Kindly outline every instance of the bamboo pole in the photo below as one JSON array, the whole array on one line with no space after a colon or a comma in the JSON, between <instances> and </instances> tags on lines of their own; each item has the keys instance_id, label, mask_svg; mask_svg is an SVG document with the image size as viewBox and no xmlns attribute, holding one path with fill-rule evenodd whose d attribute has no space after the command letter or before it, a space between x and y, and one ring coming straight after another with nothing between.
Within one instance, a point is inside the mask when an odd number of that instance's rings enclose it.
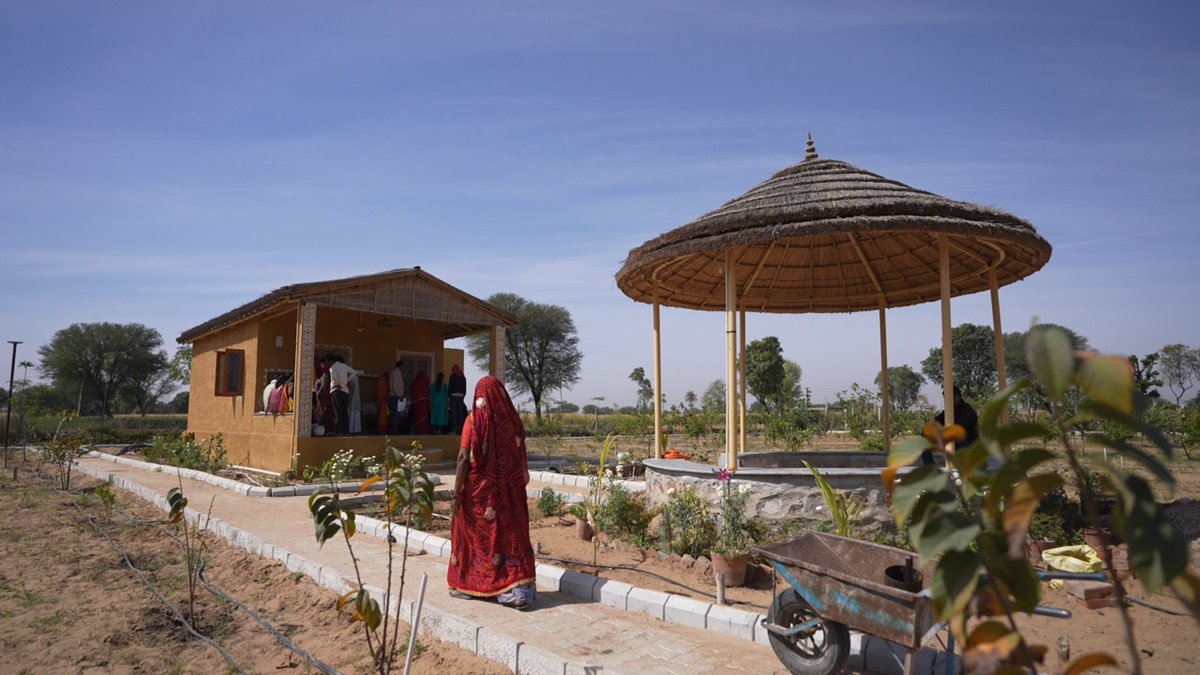
<instances>
[{"instance_id":1,"label":"bamboo pole","mask_svg":"<svg viewBox=\"0 0 1200 675\"><path fill-rule=\"evenodd\" d=\"M949 241L947 235L941 234L939 238L939 267L941 294L943 374L944 406L944 424L948 426L954 423L953 382L953 362L950 296ZM947 464L951 446L947 443Z\"/></svg>"},{"instance_id":2,"label":"bamboo pole","mask_svg":"<svg viewBox=\"0 0 1200 675\"><path fill-rule=\"evenodd\" d=\"M726 426L725 430L726 440L726 467L731 471L736 469L736 415L735 406L737 381L735 364L736 350L736 304L735 277L732 260L732 250L728 250L725 255L726 340Z\"/></svg>"},{"instance_id":3,"label":"bamboo pole","mask_svg":"<svg viewBox=\"0 0 1200 675\"><path fill-rule=\"evenodd\" d=\"M1004 339L1002 328L999 301L997 272L995 266L989 268L988 275L992 307L993 323L999 391L1003 391L1007 386L1005 368ZM1001 424L1007 424L1009 416L1008 405L1001 409Z\"/></svg>"},{"instance_id":4,"label":"bamboo pole","mask_svg":"<svg viewBox=\"0 0 1200 675\"><path fill-rule=\"evenodd\" d=\"M738 426L739 434L738 455L745 453L747 435L745 422L746 418L747 391L746 380L746 313L744 308L740 311L739 340L739 403L739 421Z\"/></svg>"},{"instance_id":5,"label":"bamboo pole","mask_svg":"<svg viewBox=\"0 0 1200 675\"><path fill-rule=\"evenodd\" d=\"M654 396L654 455L656 459L661 457L663 444L662 429L661 348L660 321L660 305L658 299L658 289L657 282L655 282L653 294L653 374Z\"/></svg>"},{"instance_id":6,"label":"bamboo pole","mask_svg":"<svg viewBox=\"0 0 1200 675\"><path fill-rule=\"evenodd\" d=\"M879 311L880 339L881 367L881 398L882 404L881 417L883 440L883 448L885 452L890 451L890 405L887 345L886 314L885 302L881 296Z\"/></svg>"}]
</instances>

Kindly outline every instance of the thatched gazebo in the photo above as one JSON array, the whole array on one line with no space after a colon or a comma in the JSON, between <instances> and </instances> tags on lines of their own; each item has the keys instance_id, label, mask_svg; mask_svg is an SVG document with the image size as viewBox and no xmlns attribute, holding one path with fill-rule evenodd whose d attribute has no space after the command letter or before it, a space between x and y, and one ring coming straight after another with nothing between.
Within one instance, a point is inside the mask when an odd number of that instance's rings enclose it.
<instances>
[{"instance_id":1,"label":"thatched gazebo","mask_svg":"<svg viewBox=\"0 0 1200 675\"><path fill-rule=\"evenodd\" d=\"M740 399L744 422L745 373L735 374L736 353L745 351L745 312L826 313L879 310L885 443L889 435L885 309L938 300L942 302L944 383L947 423L953 422L950 297L990 290L1001 388L1004 384L1003 348L997 288L1030 276L1048 261L1052 248L1028 222L998 209L947 199L838 161L818 158L810 135L804 161L787 168L718 209L633 249L615 278L620 289L633 300L653 304L656 449L661 447L659 306L727 312L727 449L730 468L736 468L735 429L741 426L741 447L746 434L736 415L735 395Z\"/></svg>"}]
</instances>

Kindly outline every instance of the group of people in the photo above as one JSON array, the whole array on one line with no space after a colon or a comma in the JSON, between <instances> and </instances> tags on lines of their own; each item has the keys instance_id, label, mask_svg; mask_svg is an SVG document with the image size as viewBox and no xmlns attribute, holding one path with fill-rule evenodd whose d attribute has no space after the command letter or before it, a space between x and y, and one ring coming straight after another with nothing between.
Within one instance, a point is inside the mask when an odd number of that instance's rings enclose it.
<instances>
[{"instance_id":1,"label":"group of people","mask_svg":"<svg viewBox=\"0 0 1200 675\"><path fill-rule=\"evenodd\" d=\"M294 382L293 373L287 372L270 379L264 389L262 394L263 412L274 415L280 415L293 412L294 388Z\"/></svg>"},{"instance_id":2,"label":"group of people","mask_svg":"<svg viewBox=\"0 0 1200 675\"><path fill-rule=\"evenodd\" d=\"M361 432L361 401L358 378L361 373L350 366L341 355L330 353L315 361L313 390L314 404L314 423L322 425L328 434L349 435Z\"/></svg>"},{"instance_id":3,"label":"group of people","mask_svg":"<svg viewBox=\"0 0 1200 675\"><path fill-rule=\"evenodd\" d=\"M466 380L459 365L454 365L448 383L443 372L437 372L435 381L431 384L422 365L406 386L402 361L397 361L388 376L387 410L388 414L387 432L391 434L409 433L419 435L461 433L467 413L465 403Z\"/></svg>"}]
</instances>

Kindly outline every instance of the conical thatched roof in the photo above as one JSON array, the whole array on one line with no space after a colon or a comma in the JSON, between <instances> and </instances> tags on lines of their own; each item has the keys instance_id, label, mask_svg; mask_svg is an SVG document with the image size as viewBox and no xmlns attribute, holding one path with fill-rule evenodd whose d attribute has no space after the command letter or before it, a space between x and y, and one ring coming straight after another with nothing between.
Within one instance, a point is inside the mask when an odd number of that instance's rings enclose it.
<instances>
[{"instance_id":1,"label":"conical thatched roof","mask_svg":"<svg viewBox=\"0 0 1200 675\"><path fill-rule=\"evenodd\" d=\"M652 302L656 285L660 304L691 309L724 310L724 252L733 250L740 307L751 312L799 313L812 312L848 312L879 308L882 299L887 307L906 306L939 299L938 235L949 234L952 296L988 290L988 267L995 265L999 286L1015 282L1039 270L1050 257L1051 247L1028 222L1000 210L952 200L919 190L839 161L818 158L810 140L805 161L777 172L770 179L718 209L633 249L615 278L621 290L636 301Z\"/></svg>"}]
</instances>

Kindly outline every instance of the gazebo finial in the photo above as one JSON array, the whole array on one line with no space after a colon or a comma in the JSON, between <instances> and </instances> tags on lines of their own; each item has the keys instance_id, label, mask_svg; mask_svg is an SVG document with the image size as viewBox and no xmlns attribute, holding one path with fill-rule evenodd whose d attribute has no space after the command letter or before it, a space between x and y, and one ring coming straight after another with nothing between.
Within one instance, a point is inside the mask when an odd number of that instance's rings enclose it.
<instances>
[{"instance_id":1,"label":"gazebo finial","mask_svg":"<svg viewBox=\"0 0 1200 675\"><path fill-rule=\"evenodd\" d=\"M812 137L811 132L807 136L806 150L805 157L805 161L818 159L818 155Z\"/></svg>"}]
</instances>

